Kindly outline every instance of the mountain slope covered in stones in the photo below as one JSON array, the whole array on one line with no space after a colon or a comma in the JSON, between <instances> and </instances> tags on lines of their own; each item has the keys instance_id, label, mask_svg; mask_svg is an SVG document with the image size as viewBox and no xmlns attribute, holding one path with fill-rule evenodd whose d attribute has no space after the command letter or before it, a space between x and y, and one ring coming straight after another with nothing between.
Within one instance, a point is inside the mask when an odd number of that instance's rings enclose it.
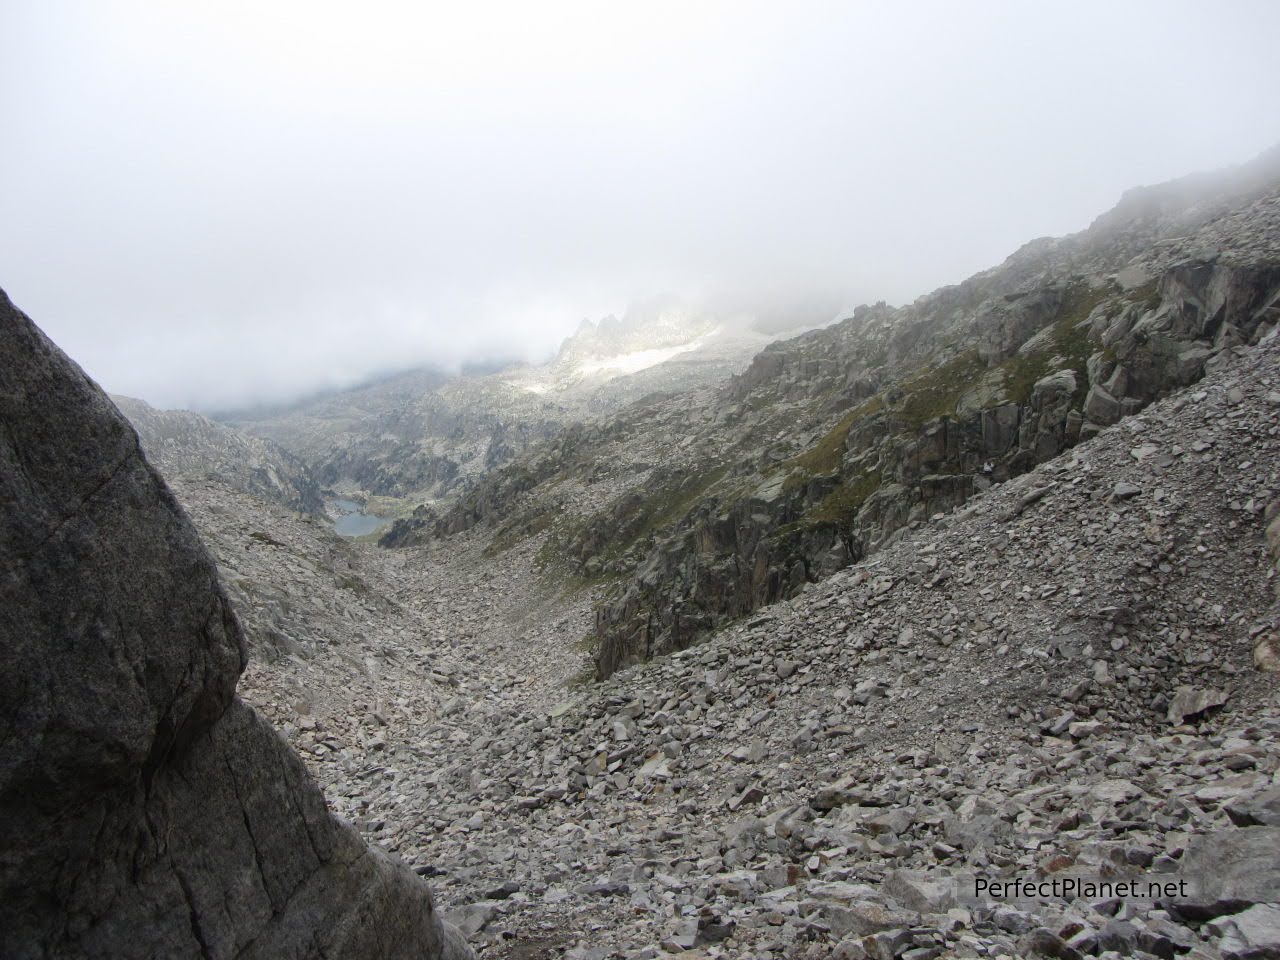
<instances>
[{"instance_id":1,"label":"mountain slope covered in stones","mask_svg":"<svg viewBox=\"0 0 1280 960\"><path fill-rule=\"evenodd\" d=\"M430 879L441 913L493 960L775 960L1121 956L1233 960L1280 955L1280 416L1280 153L1235 170L1134 191L1080 235L1030 243L999 266L905 307L867 306L840 323L759 349L748 364L733 345L715 358L705 328L635 341L627 321L583 329L554 365L442 386L425 374L389 381L266 424L300 438L292 449L329 488L371 491L367 477L408 478L427 445L382 428L436 409L508 412L499 383L550 403L547 424L490 464L478 453L447 484L414 487L424 503L377 545L337 538L323 517L300 515L265 491L194 468L177 448L163 471L208 548L251 643L238 694L292 743L331 806L376 847ZM1186 879L1187 887L1159 896L975 896L974 879ZM632 374L588 382L582 371L637 353L675 349L700 344ZM446 458L490 448L497 420L447 433Z\"/></svg>"},{"instance_id":2,"label":"mountain slope covered in stones","mask_svg":"<svg viewBox=\"0 0 1280 960\"><path fill-rule=\"evenodd\" d=\"M884 547L905 529L953 509L975 494L1048 460L1169 392L1193 383L1237 346L1254 341L1280 321L1280 151L1275 150L1240 168L1135 190L1079 235L1030 242L999 266L900 308L864 306L843 322L768 346L739 377L709 395L658 397L560 434L487 477L444 513L422 510L387 534L388 546L448 535L478 523L494 528L503 542L546 535L546 557L567 576L611 585L595 624L598 674L606 676L623 664L683 647L719 625L784 598Z\"/></svg>"},{"instance_id":3,"label":"mountain slope covered in stones","mask_svg":"<svg viewBox=\"0 0 1280 960\"><path fill-rule=\"evenodd\" d=\"M309 753L333 801L379 843L413 862L488 957L884 958L1082 956L1252 957L1280 949L1274 914L1280 895L1279 578L1280 338L1233 349L1202 379L931 523L908 530L871 556L695 647L575 688L543 665L592 622L587 603L535 605L533 543L489 555L485 526L385 556L399 565L393 592L471 654L459 695L421 726L390 716L372 741L328 718L329 731L292 713L280 676L263 670L255 695ZM1198 882L1160 901L1130 897L974 897L974 878L1187 878ZM390 669L378 679L383 698L411 697L418 681Z\"/></svg>"},{"instance_id":4,"label":"mountain slope covered in stones","mask_svg":"<svg viewBox=\"0 0 1280 960\"><path fill-rule=\"evenodd\" d=\"M351 826L334 818L297 757L235 692L246 658L243 635L208 556L176 501L143 456L137 436L111 402L0 293L0 500L6 513L0 529L0 740L5 744L0 783L0 953L6 957L413 958L464 960L473 953L438 916L428 889L403 866L363 843Z\"/></svg>"},{"instance_id":5,"label":"mountain slope covered in stones","mask_svg":"<svg viewBox=\"0 0 1280 960\"><path fill-rule=\"evenodd\" d=\"M381 661L353 709L317 697L299 706L297 663L254 672L252 696L298 745L337 809L432 880L447 911L491 957L907 958L1009 956L1257 957L1280 951L1280 746L1278 566L1280 559L1280 343L1273 333L1277 224L1272 159L1233 174L1135 192L1080 237L1034 243L999 268L905 308L868 307L845 323L770 347L733 383L645 397L607 416L573 424L478 483L451 510L421 511L388 539L404 548L356 555L427 639L419 655ZM671 589L682 590L672 607L706 643L666 655L660 642L606 666L604 682L566 683L606 629L620 592ZM752 538L767 545L808 535L830 565L733 609L708 604L744 566L719 538ZM1186 878L1191 886L1169 897L975 897L973 878ZM814 514L872 458L886 471L852 515ZM994 358L949 381L972 343ZM878 498L901 506L863 513Z\"/></svg>"}]
</instances>

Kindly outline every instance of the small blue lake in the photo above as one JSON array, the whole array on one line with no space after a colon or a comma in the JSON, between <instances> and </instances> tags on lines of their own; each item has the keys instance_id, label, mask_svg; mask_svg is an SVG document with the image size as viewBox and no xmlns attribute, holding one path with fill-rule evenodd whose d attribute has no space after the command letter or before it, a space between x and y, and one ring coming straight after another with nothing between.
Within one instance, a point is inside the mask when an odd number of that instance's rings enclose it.
<instances>
[{"instance_id":1,"label":"small blue lake","mask_svg":"<svg viewBox=\"0 0 1280 960\"><path fill-rule=\"evenodd\" d=\"M358 537L373 533L386 525L390 522L388 518L364 513L361 503L344 499L335 499L331 505L341 513L334 521L334 531L343 536Z\"/></svg>"}]
</instances>

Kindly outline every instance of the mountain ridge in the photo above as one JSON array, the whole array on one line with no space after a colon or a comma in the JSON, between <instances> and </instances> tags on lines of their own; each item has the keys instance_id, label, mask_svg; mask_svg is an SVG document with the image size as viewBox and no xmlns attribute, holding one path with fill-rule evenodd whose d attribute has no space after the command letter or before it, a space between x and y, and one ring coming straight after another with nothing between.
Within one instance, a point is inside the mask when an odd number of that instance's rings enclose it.
<instances>
[{"instance_id":1,"label":"mountain ridge","mask_svg":"<svg viewBox=\"0 0 1280 960\"><path fill-rule=\"evenodd\" d=\"M240 490L302 513L323 516L324 506L318 483L307 466L299 459L273 443L229 428L208 417L188 411L160 410L138 399L112 394L112 400L138 432L149 460L163 471L166 477L213 477Z\"/></svg>"},{"instance_id":2,"label":"mountain ridge","mask_svg":"<svg viewBox=\"0 0 1280 960\"><path fill-rule=\"evenodd\" d=\"M1272 151L1241 167L1132 192L1078 235L1027 243L999 265L901 307L864 306L840 323L769 345L710 400L712 411L698 416L685 407L648 415L669 438L682 437L679 451L626 450L627 417L585 428L600 451L594 458L566 435L490 476L440 517L432 511L399 523L384 540L389 545L454 533L477 522L504 523L511 532L551 530L555 554L578 576L616 578L619 586L597 618L598 670L604 676L631 658L679 648L724 621L791 594L882 545L897 530L953 508L986 485L1017 475L1175 388L1194 382L1217 356L1274 325L1280 276L1276 199L1280 181L1280 152ZM595 509L575 473L613 483L613 501Z\"/></svg>"},{"instance_id":3,"label":"mountain ridge","mask_svg":"<svg viewBox=\"0 0 1280 960\"><path fill-rule=\"evenodd\" d=\"M283 415L225 420L231 427L271 440L308 462L323 485L408 502L447 503L476 480L575 421L601 415L654 391L690 389L713 383L742 367L768 338L690 310L655 306L630 312L622 320L588 321L563 343L557 355L543 366L517 365L483 376L444 377L428 371L412 371L356 390L333 395L289 409Z\"/></svg>"},{"instance_id":4,"label":"mountain ridge","mask_svg":"<svg viewBox=\"0 0 1280 960\"><path fill-rule=\"evenodd\" d=\"M494 960L652 960L657 955L778 960L1137 956L1248 960L1280 950L1280 455L1280 150L1239 169L1138 189L1075 236L1031 241L994 267L902 306L865 305L841 321L752 351L696 352L599 384L543 367L430 388L424 402L411 378L320 411L340 427L289 425L320 459L304 463L325 497L377 478L406 496L369 501L419 505L376 545L338 537L323 518L290 510L275 490L211 471L232 441L180 417L163 472L213 558L245 640L238 695L285 737L334 810L374 846L431 879L439 914ZM976 890L976 879L1188 881L1160 896L1002 896ZM507 398L544 382L572 401L550 406L543 437ZM457 472L415 487L426 437ZM610 324L601 354L624 359L637 352L619 325ZM501 456L487 457L502 428L517 438ZM576 354L591 364L594 324ZM181 919L206 915L202 898ZM369 932L367 950L391 949Z\"/></svg>"}]
</instances>

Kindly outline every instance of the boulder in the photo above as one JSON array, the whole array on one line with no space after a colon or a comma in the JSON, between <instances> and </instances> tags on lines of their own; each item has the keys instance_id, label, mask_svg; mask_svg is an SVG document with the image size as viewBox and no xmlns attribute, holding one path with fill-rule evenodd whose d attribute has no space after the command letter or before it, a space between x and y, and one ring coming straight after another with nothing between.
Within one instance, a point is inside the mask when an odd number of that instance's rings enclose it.
<instances>
[{"instance_id":1,"label":"boulder","mask_svg":"<svg viewBox=\"0 0 1280 960\"><path fill-rule=\"evenodd\" d=\"M1228 698L1226 693L1213 689L1200 689L1184 686L1178 688L1167 710L1167 721L1172 724L1180 724L1190 719L1194 719L1212 709L1218 708L1225 704Z\"/></svg>"},{"instance_id":2,"label":"boulder","mask_svg":"<svg viewBox=\"0 0 1280 960\"><path fill-rule=\"evenodd\" d=\"M1083 413L1090 422L1104 426L1112 424L1118 421L1121 415L1121 409L1119 401L1100 385L1096 384L1090 388L1084 403Z\"/></svg>"},{"instance_id":3,"label":"boulder","mask_svg":"<svg viewBox=\"0 0 1280 960\"><path fill-rule=\"evenodd\" d=\"M1225 960L1263 960L1280 956L1280 907L1273 904L1259 904L1237 914L1206 923L1206 932L1218 939L1217 948Z\"/></svg>"},{"instance_id":4,"label":"boulder","mask_svg":"<svg viewBox=\"0 0 1280 960\"><path fill-rule=\"evenodd\" d=\"M1255 639L1252 651L1252 658L1256 668L1265 672L1274 673L1280 673L1280 631L1271 630L1262 633Z\"/></svg>"},{"instance_id":5,"label":"boulder","mask_svg":"<svg viewBox=\"0 0 1280 960\"><path fill-rule=\"evenodd\" d=\"M1249 826L1258 825L1280 827L1280 786L1241 797L1229 802L1223 809L1232 822L1239 826Z\"/></svg>"},{"instance_id":6,"label":"boulder","mask_svg":"<svg viewBox=\"0 0 1280 960\"><path fill-rule=\"evenodd\" d=\"M980 414L980 422L982 450L985 457L1000 457L1006 454L1017 439L1021 415L1021 406L1016 403L1005 403L982 410Z\"/></svg>"},{"instance_id":7,"label":"boulder","mask_svg":"<svg viewBox=\"0 0 1280 960\"><path fill-rule=\"evenodd\" d=\"M1187 894L1169 901L1168 906L1180 916L1193 920L1208 919L1239 911L1255 904L1280 902L1280 872L1275 868L1280 861L1280 827L1264 826L1247 826L1198 835L1189 843L1180 871L1187 884Z\"/></svg>"},{"instance_id":8,"label":"boulder","mask_svg":"<svg viewBox=\"0 0 1280 960\"><path fill-rule=\"evenodd\" d=\"M908 909L923 913L940 913L959 905L959 882L955 877L931 874L922 871L894 870L887 874L881 886L882 893Z\"/></svg>"},{"instance_id":9,"label":"boulder","mask_svg":"<svg viewBox=\"0 0 1280 960\"><path fill-rule=\"evenodd\" d=\"M172 494L141 454L136 434L102 391L0 293L0 695L0 946L0 956L19 958L62 956L253 958L465 958L472 953L438 918L429 889L410 870L364 844L353 829L328 813L322 794L282 738L234 694L245 659L244 639L211 560Z\"/></svg>"}]
</instances>

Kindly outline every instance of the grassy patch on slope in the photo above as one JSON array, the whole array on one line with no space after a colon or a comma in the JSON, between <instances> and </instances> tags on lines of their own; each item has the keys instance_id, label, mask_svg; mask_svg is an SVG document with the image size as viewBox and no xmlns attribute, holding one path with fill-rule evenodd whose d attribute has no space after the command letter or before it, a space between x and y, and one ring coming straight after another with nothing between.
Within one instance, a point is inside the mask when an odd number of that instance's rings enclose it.
<instances>
[{"instance_id":1,"label":"grassy patch on slope","mask_svg":"<svg viewBox=\"0 0 1280 960\"><path fill-rule=\"evenodd\" d=\"M1089 289L1085 284L1077 284L1070 289L1049 329L1046 347L1029 355L1016 354L998 367L1004 374L1005 391L1011 401L1021 404L1028 402L1036 382L1057 369L1071 369L1076 373L1077 395L1073 400L1077 405L1081 402L1088 383L1087 362L1093 347L1089 340L1089 330L1082 325L1097 306L1114 293L1110 288Z\"/></svg>"},{"instance_id":2,"label":"grassy patch on slope","mask_svg":"<svg viewBox=\"0 0 1280 960\"><path fill-rule=\"evenodd\" d=\"M804 484L812 476L828 476L839 471L842 464L847 438L855 423L880 411L884 405L883 399L878 395L870 398L849 412L809 450L783 463L782 468L791 471L783 487L784 491L791 491Z\"/></svg>"},{"instance_id":3,"label":"grassy patch on slope","mask_svg":"<svg viewBox=\"0 0 1280 960\"><path fill-rule=\"evenodd\" d=\"M953 415L960 399L979 379L986 369L976 349L969 349L901 384L900 389L904 396L899 412L909 429L917 433L929 421L940 417Z\"/></svg>"}]
</instances>

